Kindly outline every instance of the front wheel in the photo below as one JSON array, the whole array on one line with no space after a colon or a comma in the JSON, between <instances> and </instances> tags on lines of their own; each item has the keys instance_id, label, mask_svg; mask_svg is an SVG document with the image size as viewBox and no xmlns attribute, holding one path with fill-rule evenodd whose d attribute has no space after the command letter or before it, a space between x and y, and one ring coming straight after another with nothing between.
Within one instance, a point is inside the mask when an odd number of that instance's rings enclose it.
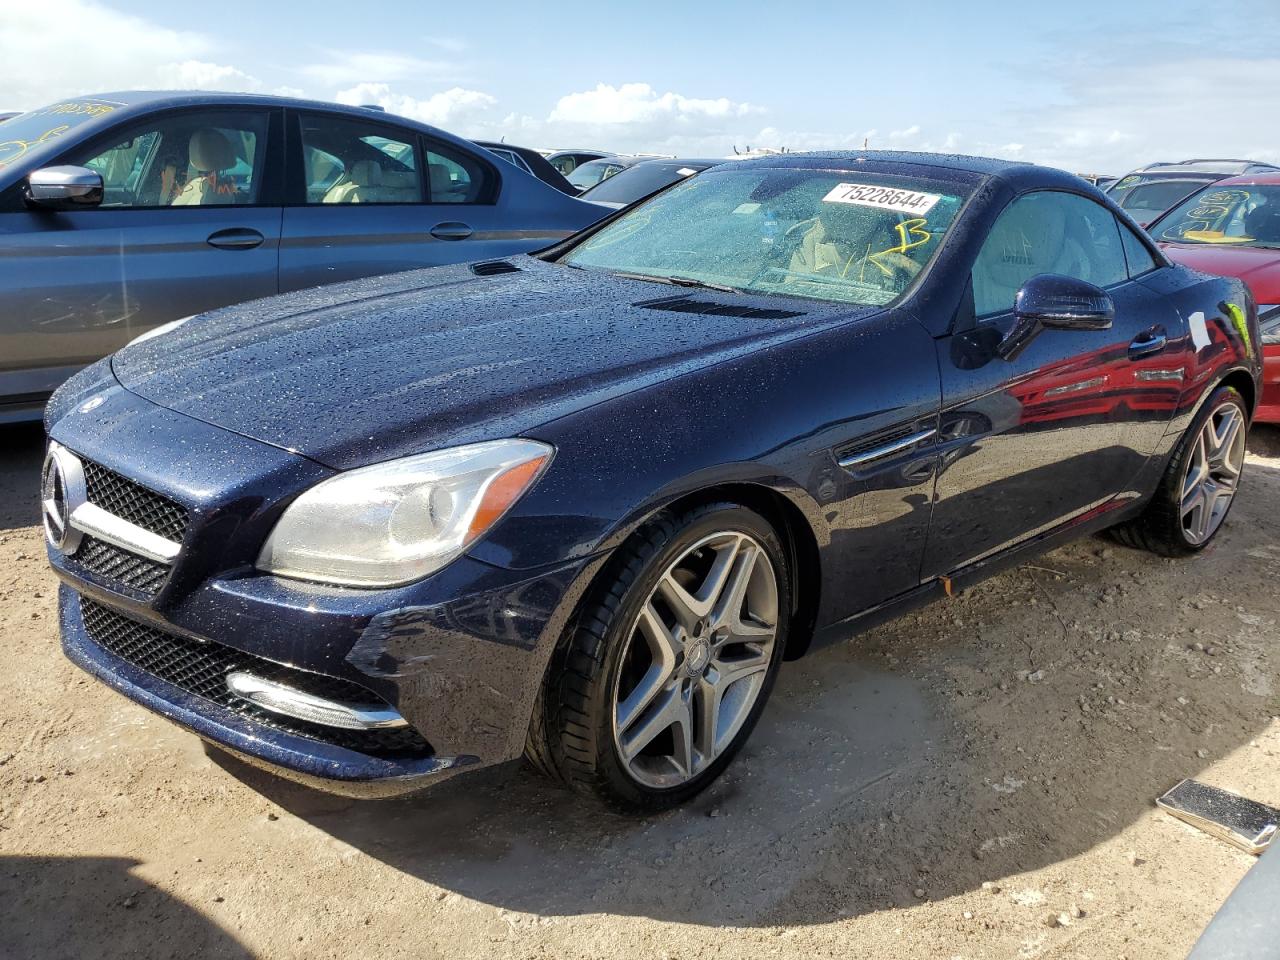
<instances>
[{"instance_id":1,"label":"front wheel","mask_svg":"<svg viewBox=\"0 0 1280 960\"><path fill-rule=\"evenodd\" d=\"M1134 520L1113 529L1112 533L1120 543L1170 557L1186 556L1204 549L1220 530L1237 493L1244 465L1249 412L1240 393L1232 387L1221 387L1213 393L1184 435L1170 460L1155 496L1144 512Z\"/></svg>"},{"instance_id":2,"label":"front wheel","mask_svg":"<svg viewBox=\"0 0 1280 960\"><path fill-rule=\"evenodd\" d=\"M779 536L763 517L737 504L717 503L658 518L622 548L555 656L535 711L528 752L541 769L629 811L654 811L679 804L702 790L723 771L752 729L772 687L783 654L791 610L790 575Z\"/></svg>"}]
</instances>

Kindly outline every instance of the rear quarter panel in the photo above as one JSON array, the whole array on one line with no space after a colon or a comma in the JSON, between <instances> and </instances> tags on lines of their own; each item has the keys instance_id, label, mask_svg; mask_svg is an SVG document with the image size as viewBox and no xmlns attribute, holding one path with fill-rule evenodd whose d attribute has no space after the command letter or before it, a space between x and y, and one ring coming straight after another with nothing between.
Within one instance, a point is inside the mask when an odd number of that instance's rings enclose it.
<instances>
[{"instance_id":1,"label":"rear quarter panel","mask_svg":"<svg viewBox=\"0 0 1280 960\"><path fill-rule=\"evenodd\" d=\"M1221 381L1235 371L1242 371L1254 381L1254 402L1261 396L1262 349L1255 302L1247 287L1238 279L1207 275L1179 265L1153 272L1140 280L1148 288L1169 298L1178 311L1183 327L1178 336L1170 340L1166 355L1185 372L1177 409L1166 433L1166 453L1185 431L1202 404Z\"/></svg>"}]
</instances>

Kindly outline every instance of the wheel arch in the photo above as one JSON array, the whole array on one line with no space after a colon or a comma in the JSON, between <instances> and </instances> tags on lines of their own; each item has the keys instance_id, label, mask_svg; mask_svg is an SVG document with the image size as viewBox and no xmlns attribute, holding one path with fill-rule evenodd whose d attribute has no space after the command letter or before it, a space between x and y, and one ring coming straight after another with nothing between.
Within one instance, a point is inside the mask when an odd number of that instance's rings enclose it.
<instances>
[{"instance_id":1,"label":"wheel arch","mask_svg":"<svg viewBox=\"0 0 1280 960\"><path fill-rule=\"evenodd\" d=\"M792 621L785 659L792 660L804 654L809 647L817 621L822 597L821 522L817 507L800 488L785 488L762 479L721 478L698 485L681 484L681 489L656 496L623 523L617 525L603 544L612 553L642 532L660 514L682 512L704 504L724 501L738 504L760 514L777 532L785 547L792 580ZM615 573L612 563L605 563L595 575L579 604L596 594L597 585Z\"/></svg>"},{"instance_id":2,"label":"wheel arch","mask_svg":"<svg viewBox=\"0 0 1280 960\"><path fill-rule=\"evenodd\" d=\"M1200 400L1197 406L1197 411L1209 398L1218 389L1225 386L1234 388L1241 394L1245 401L1251 420L1256 410L1258 396L1257 385L1253 375L1247 370L1243 368L1236 368L1229 371L1207 390Z\"/></svg>"}]
</instances>

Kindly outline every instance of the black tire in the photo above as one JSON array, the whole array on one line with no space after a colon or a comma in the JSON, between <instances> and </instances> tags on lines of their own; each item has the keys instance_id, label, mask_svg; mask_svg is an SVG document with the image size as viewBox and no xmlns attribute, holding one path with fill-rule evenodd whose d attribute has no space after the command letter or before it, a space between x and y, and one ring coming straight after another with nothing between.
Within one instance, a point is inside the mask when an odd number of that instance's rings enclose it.
<instances>
[{"instance_id":1,"label":"black tire","mask_svg":"<svg viewBox=\"0 0 1280 960\"><path fill-rule=\"evenodd\" d=\"M540 771L627 813L647 813L678 806L704 789L724 770L749 735L766 703L783 658L792 609L792 586L787 554L774 528L760 515L734 502L715 502L677 513L661 513L619 549L584 601L582 609L556 649L535 705L525 754ZM771 658L755 703L729 745L707 767L679 786L657 789L639 782L626 771L613 736L613 696L626 642L643 606L666 569L700 539L722 530L749 534L766 552L776 574L778 594L778 618Z\"/></svg>"},{"instance_id":2,"label":"black tire","mask_svg":"<svg viewBox=\"0 0 1280 960\"><path fill-rule=\"evenodd\" d=\"M1195 442L1207 420L1226 404L1235 404L1244 420L1244 430L1248 428L1249 410L1241 394L1234 387L1224 386L1214 391L1193 420L1172 454L1155 494L1143 512L1134 519L1110 529L1108 533L1120 544L1136 549L1141 549L1170 558L1185 557L1200 552L1216 538L1226 518L1226 512L1217 527L1201 542L1192 542L1184 528L1181 506L1182 485L1187 472L1188 460L1193 454ZM1234 500L1234 495L1226 508L1227 513Z\"/></svg>"}]
</instances>

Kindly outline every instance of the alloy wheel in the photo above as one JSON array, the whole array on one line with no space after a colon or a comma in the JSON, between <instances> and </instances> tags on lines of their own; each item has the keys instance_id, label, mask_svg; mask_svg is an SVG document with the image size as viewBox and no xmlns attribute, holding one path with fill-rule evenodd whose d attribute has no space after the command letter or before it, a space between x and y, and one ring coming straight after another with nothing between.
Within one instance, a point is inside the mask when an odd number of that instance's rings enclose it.
<instances>
[{"instance_id":1,"label":"alloy wheel","mask_svg":"<svg viewBox=\"0 0 1280 960\"><path fill-rule=\"evenodd\" d=\"M1181 516L1184 533L1189 543L1196 545L1204 544L1221 525L1237 489L1245 458L1245 417L1236 403L1224 403L1216 409L1204 423L1193 443L1181 489Z\"/></svg>"},{"instance_id":2,"label":"alloy wheel","mask_svg":"<svg viewBox=\"0 0 1280 960\"><path fill-rule=\"evenodd\" d=\"M685 550L663 573L631 625L612 694L614 741L624 768L639 784L658 789L677 786L697 776L728 748L750 714L765 684L777 637L779 592L775 569L762 545L748 534L728 530L704 537Z\"/></svg>"}]
</instances>

